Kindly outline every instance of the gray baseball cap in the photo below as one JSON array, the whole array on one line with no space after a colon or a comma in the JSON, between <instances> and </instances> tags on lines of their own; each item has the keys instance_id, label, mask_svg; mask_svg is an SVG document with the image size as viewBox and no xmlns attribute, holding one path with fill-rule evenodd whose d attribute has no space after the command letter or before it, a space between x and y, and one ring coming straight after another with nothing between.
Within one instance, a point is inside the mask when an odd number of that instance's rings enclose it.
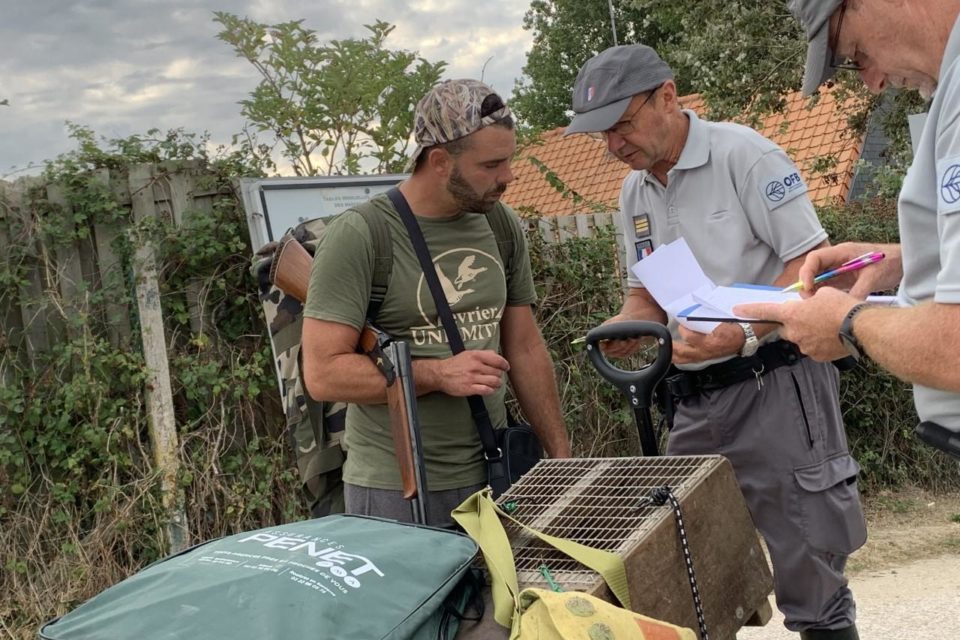
<instances>
[{"instance_id":1,"label":"gray baseball cap","mask_svg":"<svg viewBox=\"0 0 960 640\"><path fill-rule=\"evenodd\" d=\"M572 103L575 116L563 135L604 131L615 125L627 108L633 97L641 93L654 89L674 77L671 69L651 47L638 44L611 47L588 60L579 71L573 90Z\"/></svg>"},{"instance_id":2,"label":"gray baseball cap","mask_svg":"<svg viewBox=\"0 0 960 640\"><path fill-rule=\"evenodd\" d=\"M808 46L803 84L803 95L808 96L815 92L820 85L835 74L835 70L830 64L834 53L830 50L829 35L829 22L831 16L841 4L843 0L790 0L788 6L793 15L800 21L806 32Z\"/></svg>"}]
</instances>

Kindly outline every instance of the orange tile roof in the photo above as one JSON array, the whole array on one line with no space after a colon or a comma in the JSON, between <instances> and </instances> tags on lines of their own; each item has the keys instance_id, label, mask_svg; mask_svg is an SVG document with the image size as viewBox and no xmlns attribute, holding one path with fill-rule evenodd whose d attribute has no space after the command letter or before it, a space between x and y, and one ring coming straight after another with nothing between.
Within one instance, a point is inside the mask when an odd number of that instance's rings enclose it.
<instances>
[{"instance_id":1,"label":"orange tile roof","mask_svg":"<svg viewBox=\"0 0 960 640\"><path fill-rule=\"evenodd\" d=\"M605 144L586 135L562 136L564 127L547 132L520 152L511 165L516 178L502 199L513 208L550 216L616 210L620 187L630 168L607 154ZM758 131L784 148L798 166L808 186L811 201L822 205L837 200L845 200L862 146L862 138L848 132L846 117L855 105L854 98L839 104L831 92L824 92L817 105L808 110L799 91L788 95L785 112L767 117ZM706 110L699 93L681 98L681 104L701 115ZM831 155L836 157L837 165L817 171L817 158ZM551 183L563 184L571 192L564 196Z\"/></svg>"}]
</instances>

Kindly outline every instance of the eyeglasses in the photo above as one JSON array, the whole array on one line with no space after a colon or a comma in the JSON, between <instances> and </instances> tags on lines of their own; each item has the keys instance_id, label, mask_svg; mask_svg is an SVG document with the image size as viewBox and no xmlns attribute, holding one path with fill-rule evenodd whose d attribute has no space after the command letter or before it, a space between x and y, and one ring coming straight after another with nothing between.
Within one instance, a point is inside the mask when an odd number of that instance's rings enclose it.
<instances>
[{"instance_id":1,"label":"eyeglasses","mask_svg":"<svg viewBox=\"0 0 960 640\"><path fill-rule=\"evenodd\" d=\"M845 0L841 4L837 24L837 28L832 37L828 43L831 54L830 66L835 69L840 70L862 71L863 67L855 58L845 57L841 58L836 54L842 27L843 20L847 6L847 1Z\"/></svg>"},{"instance_id":2,"label":"eyeglasses","mask_svg":"<svg viewBox=\"0 0 960 640\"><path fill-rule=\"evenodd\" d=\"M598 140L605 140L610 133L614 133L622 137L632 133L637 129L633 122L636 116L642 109L653 97L662 85L654 88L637 109L634 110L626 119L622 119L609 129L601 132L591 132L587 135Z\"/></svg>"}]
</instances>

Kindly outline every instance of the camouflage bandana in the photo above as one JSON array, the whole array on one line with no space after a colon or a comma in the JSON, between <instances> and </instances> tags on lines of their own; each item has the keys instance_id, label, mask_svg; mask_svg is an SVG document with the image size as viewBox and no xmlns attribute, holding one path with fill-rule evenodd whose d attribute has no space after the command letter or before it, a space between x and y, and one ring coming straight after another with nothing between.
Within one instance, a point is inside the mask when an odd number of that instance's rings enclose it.
<instances>
[{"instance_id":1,"label":"camouflage bandana","mask_svg":"<svg viewBox=\"0 0 960 640\"><path fill-rule=\"evenodd\" d=\"M511 112L501 98L487 84L471 79L446 80L434 86L418 103L415 113L414 132L417 146L406 167L407 172L411 171L421 151L426 148L460 139L509 116Z\"/></svg>"}]
</instances>

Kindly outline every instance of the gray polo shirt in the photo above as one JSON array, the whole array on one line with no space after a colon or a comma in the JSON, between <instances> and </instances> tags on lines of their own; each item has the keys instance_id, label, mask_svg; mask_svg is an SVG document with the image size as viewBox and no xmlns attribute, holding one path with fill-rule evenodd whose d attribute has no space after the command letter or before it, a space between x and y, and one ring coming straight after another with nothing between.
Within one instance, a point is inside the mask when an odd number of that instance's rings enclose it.
<instances>
[{"instance_id":1,"label":"gray polo shirt","mask_svg":"<svg viewBox=\"0 0 960 640\"><path fill-rule=\"evenodd\" d=\"M960 17L949 36L940 70L938 86L916 148L914 159L905 178L898 203L900 232L903 254L903 277L899 292L900 302L907 306L932 299L939 303L960 304ZM914 384L915 403L920 418L954 428L960 427L960 395ZM959 345L943 345L955 350Z\"/></svg>"},{"instance_id":2,"label":"gray polo shirt","mask_svg":"<svg viewBox=\"0 0 960 640\"><path fill-rule=\"evenodd\" d=\"M620 198L620 222L625 238L627 266L632 266L657 247L683 237L706 274L716 285L729 285L733 283L770 284L783 272L784 263L803 254L828 238L806 193L807 189L796 167L781 148L752 129L733 123L715 123L699 119L692 111L684 110L690 121L688 138L677 163L668 173L666 187L647 171L632 171L625 179ZM630 271L628 286L643 287ZM676 336L676 322L671 319L670 327ZM775 332L765 337L765 341L776 339Z\"/></svg>"}]
</instances>

